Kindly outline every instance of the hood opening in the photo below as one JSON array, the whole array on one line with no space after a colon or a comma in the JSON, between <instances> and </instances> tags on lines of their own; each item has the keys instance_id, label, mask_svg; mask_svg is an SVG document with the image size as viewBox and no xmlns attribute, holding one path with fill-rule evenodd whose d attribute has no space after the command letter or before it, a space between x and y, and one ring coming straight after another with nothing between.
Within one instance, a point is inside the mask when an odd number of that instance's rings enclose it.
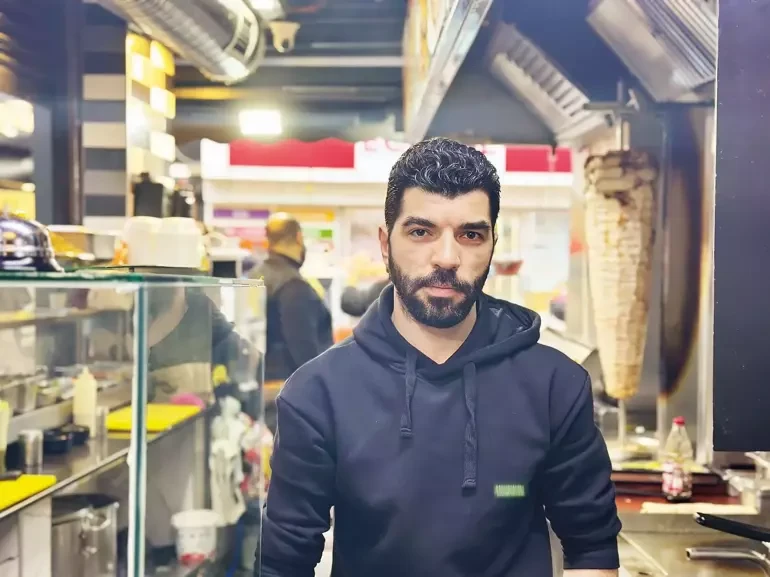
<instances>
[{"instance_id":1,"label":"hood opening","mask_svg":"<svg viewBox=\"0 0 770 577\"><path fill-rule=\"evenodd\" d=\"M717 18L716 1L710 0L593 0L587 20L596 33L606 42L639 80L655 101L662 102L700 102L704 97L698 93L704 85L714 82L716 77L717 31Z\"/></svg>"},{"instance_id":2,"label":"hood opening","mask_svg":"<svg viewBox=\"0 0 770 577\"><path fill-rule=\"evenodd\" d=\"M513 24L499 23L494 30L486 55L486 61L489 72L510 92L524 102L527 106L552 132L557 143L568 143L607 126L603 113L584 110L589 101L588 95L572 82L535 43L519 31Z\"/></svg>"}]
</instances>

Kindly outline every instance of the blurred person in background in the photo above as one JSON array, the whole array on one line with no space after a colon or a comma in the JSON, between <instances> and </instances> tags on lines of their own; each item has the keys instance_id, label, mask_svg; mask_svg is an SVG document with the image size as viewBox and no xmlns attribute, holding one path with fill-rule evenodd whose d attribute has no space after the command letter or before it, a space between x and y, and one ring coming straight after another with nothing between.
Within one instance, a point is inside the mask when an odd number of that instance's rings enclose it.
<instances>
[{"instance_id":1,"label":"blurred person in background","mask_svg":"<svg viewBox=\"0 0 770 577\"><path fill-rule=\"evenodd\" d=\"M372 304L376 302L381 293L390 282L390 278L384 278L369 284L349 286L344 289L341 298L341 308L344 313L354 317L361 317Z\"/></svg>"},{"instance_id":2,"label":"blurred person in background","mask_svg":"<svg viewBox=\"0 0 770 577\"><path fill-rule=\"evenodd\" d=\"M482 294L496 241L495 228L500 202L500 184L495 168L481 152L449 139L433 139L414 145L392 166L385 203L385 227L380 230L381 253L392 281L354 330L354 338L329 350L294 373L278 398L278 436L272 462L272 478L262 522L261 577L312 577L324 549L324 533L330 528L330 508L334 508L333 576L360 577L548 577L554 573L548 520L561 543L557 560L563 556L566 577L618 577L617 536L620 530L607 448L594 422L590 380L585 370L554 349L538 344L540 320L534 311Z\"/></svg>"},{"instance_id":3,"label":"blurred person in background","mask_svg":"<svg viewBox=\"0 0 770 577\"><path fill-rule=\"evenodd\" d=\"M267 294L265 376L265 421L272 432L276 431L275 398L286 379L301 366L317 356L331 346L333 342L331 314L317 291L300 275L300 269L305 261L306 249L300 224L294 217L286 213L277 213L270 216L266 225L266 234L268 245L268 259L250 271L250 278L263 278Z\"/></svg>"}]
</instances>

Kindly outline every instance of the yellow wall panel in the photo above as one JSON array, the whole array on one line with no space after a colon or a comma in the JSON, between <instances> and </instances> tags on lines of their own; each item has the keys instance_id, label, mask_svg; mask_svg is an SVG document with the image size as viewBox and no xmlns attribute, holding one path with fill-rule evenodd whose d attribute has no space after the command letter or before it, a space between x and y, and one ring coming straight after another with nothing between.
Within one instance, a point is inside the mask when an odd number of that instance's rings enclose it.
<instances>
[{"instance_id":1,"label":"yellow wall panel","mask_svg":"<svg viewBox=\"0 0 770 577\"><path fill-rule=\"evenodd\" d=\"M147 38L136 34L128 33L126 39L126 50L127 54L139 54L147 58L150 58L151 52L151 41Z\"/></svg>"},{"instance_id":2,"label":"yellow wall panel","mask_svg":"<svg viewBox=\"0 0 770 577\"><path fill-rule=\"evenodd\" d=\"M156 41L152 41L150 48L150 57L154 67L162 71L169 76L175 76L175 62L173 54L162 44Z\"/></svg>"}]
</instances>

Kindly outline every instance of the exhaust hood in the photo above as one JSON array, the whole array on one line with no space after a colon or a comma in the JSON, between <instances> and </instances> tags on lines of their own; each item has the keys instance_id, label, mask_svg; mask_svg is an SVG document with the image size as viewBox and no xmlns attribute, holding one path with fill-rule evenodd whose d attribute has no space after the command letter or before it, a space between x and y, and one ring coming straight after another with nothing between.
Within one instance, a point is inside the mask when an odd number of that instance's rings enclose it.
<instances>
[{"instance_id":1,"label":"exhaust hood","mask_svg":"<svg viewBox=\"0 0 770 577\"><path fill-rule=\"evenodd\" d=\"M689 102L699 100L696 90L716 79L717 13L715 3L701 0L592 0L587 21L598 35L611 47L657 102Z\"/></svg>"},{"instance_id":2,"label":"exhaust hood","mask_svg":"<svg viewBox=\"0 0 770 577\"><path fill-rule=\"evenodd\" d=\"M487 52L487 65L490 73L516 97L523 101L528 108L550 129L558 143L569 143L592 131L606 126L604 115L598 112L584 110L590 98L567 78L536 45L511 24L499 23L494 31Z\"/></svg>"}]
</instances>

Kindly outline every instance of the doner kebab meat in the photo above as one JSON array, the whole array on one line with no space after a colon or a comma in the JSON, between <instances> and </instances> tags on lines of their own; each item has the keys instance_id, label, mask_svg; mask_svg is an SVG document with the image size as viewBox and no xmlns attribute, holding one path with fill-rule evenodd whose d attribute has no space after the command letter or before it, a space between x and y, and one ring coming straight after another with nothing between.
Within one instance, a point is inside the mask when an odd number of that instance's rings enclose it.
<instances>
[{"instance_id":1,"label":"doner kebab meat","mask_svg":"<svg viewBox=\"0 0 770 577\"><path fill-rule=\"evenodd\" d=\"M586 194L586 236L589 264L589 277L597 340L606 393L615 399L625 400L635 395L639 388L645 344L650 291L654 228L655 183L658 171L654 160L644 152L631 150L611 152L605 155L589 157L585 166Z\"/></svg>"}]
</instances>

